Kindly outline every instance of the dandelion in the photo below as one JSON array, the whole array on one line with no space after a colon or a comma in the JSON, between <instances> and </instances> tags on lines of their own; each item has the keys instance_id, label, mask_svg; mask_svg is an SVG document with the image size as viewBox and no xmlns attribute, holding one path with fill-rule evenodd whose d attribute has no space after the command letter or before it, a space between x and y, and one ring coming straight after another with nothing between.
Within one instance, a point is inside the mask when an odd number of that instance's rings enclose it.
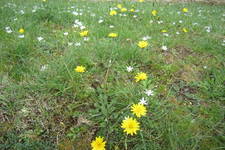
<instances>
[{"instance_id":1,"label":"dandelion","mask_svg":"<svg viewBox=\"0 0 225 150\"><path fill-rule=\"evenodd\" d=\"M146 107L142 104L134 104L131 106L131 110L135 116L136 115L139 119L141 116L146 116L146 111L147 113Z\"/></svg>"},{"instance_id":2,"label":"dandelion","mask_svg":"<svg viewBox=\"0 0 225 150\"><path fill-rule=\"evenodd\" d=\"M135 12L135 10L133 8L128 11L132 12Z\"/></svg>"},{"instance_id":3,"label":"dandelion","mask_svg":"<svg viewBox=\"0 0 225 150\"><path fill-rule=\"evenodd\" d=\"M126 12L127 10L127 8L121 8L121 12Z\"/></svg>"},{"instance_id":4,"label":"dandelion","mask_svg":"<svg viewBox=\"0 0 225 150\"><path fill-rule=\"evenodd\" d=\"M189 31L185 28L183 28L182 31L186 33Z\"/></svg>"},{"instance_id":5,"label":"dandelion","mask_svg":"<svg viewBox=\"0 0 225 150\"><path fill-rule=\"evenodd\" d=\"M22 28L20 28L19 30L19 34L20 32L21 34L25 32L26 31Z\"/></svg>"},{"instance_id":6,"label":"dandelion","mask_svg":"<svg viewBox=\"0 0 225 150\"><path fill-rule=\"evenodd\" d=\"M73 70L76 72L82 73L85 72L86 68L83 66L78 66Z\"/></svg>"},{"instance_id":7,"label":"dandelion","mask_svg":"<svg viewBox=\"0 0 225 150\"><path fill-rule=\"evenodd\" d=\"M109 32L108 37L113 38L117 37L119 35L116 33L110 33Z\"/></svg>"},{"instance_id":8,"label":"dandelion","mask_svg":"<svg viewBox=\"0 0 225 150\"><path fill-rule=\"evenodd\" d=\"M185 13L189 12L188 11L188 8L184 8L181 10Z\"/></svg>"},{"instance_id":9,"label":"dandelion","mask_svg":"<svg viewBox=\"0 0 225 150\"><path fill-rule=\"evenodd\" d=\"M134 135L132 134L137 134L137 131L140 130L140 124L139 126L140 123L135 119L130 117L126 117L123 121L121 125L121 129L122 127L126 133L129 134Z\"/></svg>"},{"instance_id":10,"label":"dandelion","mask_svg":"<svg viewBox=\"0 0 225 150\"><path fill-rule=\"evenodd\" d=\"M158 15L157 14L157 11L155 10L154 10L150 13L154 16Z\"/></svg>"},{"instance_id":11,"label":"dandelion","mask_svg":"<svg viewBox=\"0 0 225 150\"><path fill-rule=\"evenodd\" d=\"M112 16L117 15L117 12L115 10L111 10L110 12L110 16Z\"/></svg>"},{"instance_id":12,"label":"dandelion","mask_svg":"<svg viewBox=\"0 0 225 150\"><path fill-rule=\"evenodd\" d=\"M144 0L137 0L140 2L144 2Z\"/></svg>"},{"instance_id":13,"label":"dandelion","mask_svg":"<svg viewBox=\"0 0 225 150\"><path fill-rule=\"evenodd\" d=\"M90 31L86 30L85 31L81 31L80 34L81 37L85 37L88 36L88 32Z\"/></svg>"},{"instance_id":14,"label":"dandelion","mask_svg":"<svg viewBox=\"0 0 225 150\"><path fill-rule=\"evenodd\" d=\"M146 73L140 72L141 73L136 73L138 74L134 77L136 82L138 82L142 80L146 80L148 77Z\"/></svg>"},{"instance_id":15,"label":"dandelion","mask_svg":"<svg viewBox=\"0 0 225 150\"><path fill-rule=\"evenodd\" d=\"M145 48L150 44L146 41L139 41L137 45L141 48Z\"/></svg>"},{"instance_id":16,"label":"dandelion","mask_svg":"<svg viewBox=\"0 0 225 150\"><path fill-rule=\"evenodd\" d=\"M105 150L106 141L104 141L104 138L99 136L100 137L96 137L95 140L94 139L91 143L92 150Z\"/></svg>"},{"instance_id":17,"label":"dandelion","mask_svg":"<svg viewBox=\"0 0 225 150\"><path fill-rule=\"evenodd\" d=\"M163 33L166 33L168 31L164 29L160 31Z\"/></svg>"},{"instance_id":18,"label":"dandelion","mask_svg":"<svg viewBox=\"0 0 225 150\"><path fill-rule=\"evenodd\" d=\"M121 6L123 5L119 4L118 3L117 8L121 9L123 7Z\"/></svg>"}]
</instances>

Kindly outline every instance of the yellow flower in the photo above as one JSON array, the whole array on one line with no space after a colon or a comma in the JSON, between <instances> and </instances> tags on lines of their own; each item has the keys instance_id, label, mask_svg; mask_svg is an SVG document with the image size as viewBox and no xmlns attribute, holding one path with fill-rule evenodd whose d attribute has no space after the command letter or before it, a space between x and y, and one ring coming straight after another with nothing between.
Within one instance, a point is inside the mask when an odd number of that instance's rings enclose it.
<instances>
[{"instance_id":1,"label":"yellow flower","mask_svg":"<svg viewBox=\"0 0 225 150\"><path fill-rule=\"evenodd\" d=\"M129 134L134 135L132 134L137 134L137 131L140 130L139 122L135 119L128 117L124 119L121 125L121 128L123 128L125 133Z\"/></svg>"},{"instance_id":2,"label":"yellow flower","mask_svg":"<svg viewBox=\"0 0 225 150\"><path fill-rule=\"evenodd\" d=\"M86 68L83 66L78 66L74 69L76 73L77 72L80 72L81 73L85 72Z\"/></svg>"},{"instance_id":3,"label":"yellow flower","mask_svg":"<svg viewBox=\"0 0 225 150\"><path fill-rule=\"evenodd\" d=\"M118 34L116 33L110 33L109 32L108 37L114 38L118 36Z\"/></svg>"},{"instance_id":4,"label":"yellow flower","mask_svg":"<svg viewBox=\"0 0 225 150\"><path fill-rule=\"evenodd\" d=\"M189 12L188 11L188 8L184 8L181 10L185 13Z\"/></svg>"},{"instance_id":5,"label":"yellow flower","mask_svg":"<svg viewBox=\"0 0 225 150\"><path fill-rule=\"evenodd\" d=\"M123 7L121 6L123 5L119 4L118 3L117 8L121 9Z\"/></svg>"},{"instance_id":6,"label":"yellow flower","mask_svg":"<svg viewBox=\"0 0 225 150\"><path fill-rule=\"evenodd\" d=\"M148 78L146 73L140 72L141 73L137 73L136 77L135 75L136 82L138 82L142 80L146 80Z\"/></svg>"},{"instance_id":7,"label":"yellow flower","mask_svg":"<svg viewBox=\"0 0 225 150\"><path fill-rule=\"evenodd\" d=\"M164 29L165 30L161 30L162 33L166 33L168 31Z\"/></svg>"},{"instance_id":8,"label":"yellow flower","mask_svg":"<svg viewBox=\"0 0 225 150\"><path fill-rule=\"evenodd\" d=\"M132 8L131 10L130 8L130 12L134 12L136 11Z\"/></svg>"},{"instance_id":9,"label":"yellow flower","mask_svg":"<svg viewBox=\"0 0 225 150\"><path fill-rule=\"evenodd\" d=\"M150 44L146 41L139 41L138 44L139 47L141 48L145 48Z\"/></svg>"},{"instance_id":10,"label":"yellow flower","mask_svg":"<svg viewBox=\"0 0 225 150\"><path fill-rule=\"evenodd\" d=\"M157 11L155 10L154 10L150 13L154 16L158 15L157 14Z\"/></svg>"},{"instance_id":11,"label":"yellow flower","mask_svg":"<svg viewBox=\"0 0 225 150\"><path fill-rule=\"evenodd\" d=\"M80 34L81 37L85 37L88 36L88 32L90 31L86 30L85 31L81 31Z\"/></svg>"},{"instance_id":12,"label":"yellow flower","mask_svg":"<svg viewBox=\"0 0 225 150\"><path fill-rule=\"evenodd\" d=\"M133 104L131 108L131 110L133 113L134 114L138 117L145 116L147 111L145 106L142 104Z\"/></svg>"},{"instance_id":13,"label":"yellow flower","mask_svg":"<svg viewBox=\"0 0 225 150\"><path fill-rule=\"evenodd\" d=\"M92 150L105 150L106 141L104 141L104 138L99 136L100 137L96 137L95 140L94 139L91 143Z\"/></svg>"},{"instance_id":14,"label":"yellow flower","mask_svg":"<svg viewBox=\"0 0 225 150\"><path fill-rule=\"evenodd\" d=\"M19 33L24 33L26 31L22 28L20 28L19 31Z\"/></svg>"},{"instance_id":15,"label":"yellow flower","mask_svg":"<svg viewBox=\"0 0 225 150\"><path fill-rule=\"evenodd\" d=\"M127 10L127 8L121 8L121 12L126 12Z\"/></svg>"},{"instance_id":16,"label":"yellow flower","mask_svg":"<svg viewBox=\"0 0 225 150\"><path fill-rule=\"evenodd\" d=\"M140 2L144 2L144 0L137 0Z\"/></svg>"},{"instance_id":17,"label":"yellow flower","mask_svg":"<svg viewBox=\"0 0 225 150\"><path fill-rule=\"evenodd\" d=\"M189 31L185 28L181 29L183 30L183 32L187 33Z\"/></svg>"},{"instance_id":18,"label":"yellow flower","mask_svg":"<svg viewBox=\"0 0 225 150\"><path fill-rule=\"evenodd\" d=\"M117 12L115 10L111 10L110 12L110 16L112 16L117 15Z\"/></svg>"}]
</instances>

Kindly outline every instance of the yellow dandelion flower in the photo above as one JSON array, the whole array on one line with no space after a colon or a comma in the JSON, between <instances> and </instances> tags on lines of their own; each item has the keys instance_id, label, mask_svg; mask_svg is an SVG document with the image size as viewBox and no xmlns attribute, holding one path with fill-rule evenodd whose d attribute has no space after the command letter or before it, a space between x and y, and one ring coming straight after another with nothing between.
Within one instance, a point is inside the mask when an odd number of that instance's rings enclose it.
<instances>
[{"instance_id":1,"label":"yellow dandelion flower","mask_svg":"<svg viewBox=\"0 0 225 150\"><path fill-rule=\"evenodd\" d=\"M123 5L119 4L118 3L117 8L121 9L123 7L121 6Z\"/></svg>"},{"instance_id":2,"label":"yellow dandelion flower","mask_svg":"<svg viewBox=\"0 0 225 150\"><path fill-rule=\"evenodd\" d=\"M89 31L87 30L83 31L81 31L80 34L81 37L85 37L88 36Z\"/></svg>"},{"instance_id":3,"label":"yellow dandelion flower","mask_svg":"<svg viewBox=\"0 0 225 150\"><path fill-rule=\"evenodd\" d=\"M108 37L113 38L117 37L119 35L116 33L110 33L109 32Z\"/></svg>"},{"instance_id":4,"label":"yellow dandelion flower","mask_svg":"<svg viewBox=\"0 0 225 150\"><path fill-rule=\"evenodd\" d=\"M169 32L168 31L164 29L165 30L161 30L162 34L163 33Z\"/></svg>"},{"instance_id":5,"label":"yellow dandelion flower","mask_svg":"<svg viewBox=\"0 0 225 150\"><path fill-rule=\"evenodd\" d=\"M189 31L185 28L183 28L182 31L186 33Z\"/></svg>"},{"instance_id":6,"label":"yellow dandelion flower","mask_svg":"<svg viewBox=\"0 0 225 150\"><path fill-rule=\"evenodd\" d=\"M155 10L154 10L150 13L154 16L158 15L157 14L157 11Z\"/></svg>"},{"instance_id":7,"label":"yellow dandelion flower","mask_svg":"<svg viewBox=\"0 0 225 150\"><path fill-rule=\"evenodd\" d=\"M128 11L132 12L135 12L135 10L133 8Z\"/></svg>"},{"instance_id":8,"label":"yellow dandelion flower","mask_svg":"<svg viewBox=\"0 0 225 150\"><path fill-rule=\"evenodd\" d=\"M25 32L26 31L22 28L20 28L19 30L19 34L20 32L21 34Z\"/></svg>"},{"instance_id":9,"label":"yellow dandelion flower","mask_svg":"<svg viewBox=\"0 0 225 150\"><path fill-rule=\"evenodd\" d=\"M86 68L83 66L78 66L73 70L76 72L80 72L81 73L85 72Z\"/></svg>"},{"instance_id":10,"label":"yellow dandelion flower","mask_svg":"<svg viewBox=\"0 0 225 150\"><path fill-rule=\"evenodd\" d=\"M188 8L184 8L181 10L185 13L189 12L188 11Z\"/></svg>"},{"instance_id":11,"label":"yellow dandelion flower","mask_svg":"<svg viewBox=\"0 0 225 150\"><path fill-rule=\"evenodd\" d=\"M146 73L140 72L141 73L136 73L138 74L134 77L136 82L138 82L142 80L146 80L148 77Z\"/></svg>"},{"instance_id":12,"label":"yellow dandelion flower","mask_svg":"<svg viewBox=\"0 0 225 150\"><path fill-rule=\"evenodd\" d=\"M144 2L144 0L137 0L140 2Z\"/></svg>"},{"instance_id":13,"label":"yellow dandelion flower","mask_svg":"<svg viewBox=\"0 0 225 150\"><path fill-rule=\"evenodd\" d=\"M109 16L113 16L118 14L117 13L115 10L111 10L109 14L111 15Z\"/></svg>"},{"instance_id":14,"label":"yellow dandelion flower","mask_svg":"<svg viewBox=\"0 0 225 150\"><path fill-rule=\"evenodd\" d=\"M141 48L145 48L150 44L146 41L139 41L137 45Z\"/></svg>"},{"instance_id":15,"label":"yellow dandelion flower","mask_svg":"<svg viewBox=\"0 0 225 150\"><path fill-rule=\"evenodd\" d=\"M106 141L104 141L104 138L99 136L100 137L96 137L95 140L94 139L91 143L92 150L105 150Z\"/></svg>"},{"instance_id":16,"label":"yellow dandelion flower","mask_svg":"<svg viewBox=\"0 0 225 150\"><path fill-rule=\"evenodd\" d=\"M135 119L128 117L124 119L121 125L121 128L123 128L125 133L129 134L134 135L132 134L137 134L137 131L140 130L139 122Z\"/></svg>"},{"instance_id":17,"label":"yellow dandelion flower","mask_svg":"<svg viewBox=\"0 0 225 150\"><path fill-rule=\"evenodd\" d=\"M127 10L127 8L121 8L121 12L126 12Z\"/></svg>"},{"instance_id":18,"label":"yellow dandelion flower","mask_svg":"<svg viewBox=\"0 0 225 150\"><path fill-rule=\"evenodd\" d=\"M131 106L131 110L133 113L134 114L138 117L145 116L147 111L145 106L142 104L134 104Z\"/></svg>"}]
</instances>

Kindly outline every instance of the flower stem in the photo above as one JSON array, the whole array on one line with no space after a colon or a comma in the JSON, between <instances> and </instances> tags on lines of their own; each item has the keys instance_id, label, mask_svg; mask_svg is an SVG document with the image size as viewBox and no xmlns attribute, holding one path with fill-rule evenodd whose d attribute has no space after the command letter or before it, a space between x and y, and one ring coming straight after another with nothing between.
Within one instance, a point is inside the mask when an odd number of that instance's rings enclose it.
<instances>
[{"instance_id":1,"label":"flower stem","mask_svg":"<svg viewBox=\"0 0 225 150\"><path fill-rule=\"evenodd\" d=\"M146 148L146 144L143 137L142 131L140 131L140 133L144 147L145 147L145 150L148 150Z\"/></svg>"}]
</instances>

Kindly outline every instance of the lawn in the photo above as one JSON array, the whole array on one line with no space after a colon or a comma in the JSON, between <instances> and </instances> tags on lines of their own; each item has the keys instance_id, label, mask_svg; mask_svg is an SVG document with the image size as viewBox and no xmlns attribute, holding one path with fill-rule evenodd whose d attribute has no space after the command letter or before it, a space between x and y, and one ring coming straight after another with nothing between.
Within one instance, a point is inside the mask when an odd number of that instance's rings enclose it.
<instances>
[{"instance_id":1,"label":"lawn","mask_svg":"<svg viewBox=\"0 0 225 150\"><path fill-rule=\"evenodd\" d=\"M62 0L0 0L0 143L0 150L90 150L116 150L219 150L225 149L225 123L224 119L225 101L225 5L209 5L205 3L168 3L138 2L125 0L121 2L116 1L110 2L96 1Z\"/></svg>"}]
</instances>

